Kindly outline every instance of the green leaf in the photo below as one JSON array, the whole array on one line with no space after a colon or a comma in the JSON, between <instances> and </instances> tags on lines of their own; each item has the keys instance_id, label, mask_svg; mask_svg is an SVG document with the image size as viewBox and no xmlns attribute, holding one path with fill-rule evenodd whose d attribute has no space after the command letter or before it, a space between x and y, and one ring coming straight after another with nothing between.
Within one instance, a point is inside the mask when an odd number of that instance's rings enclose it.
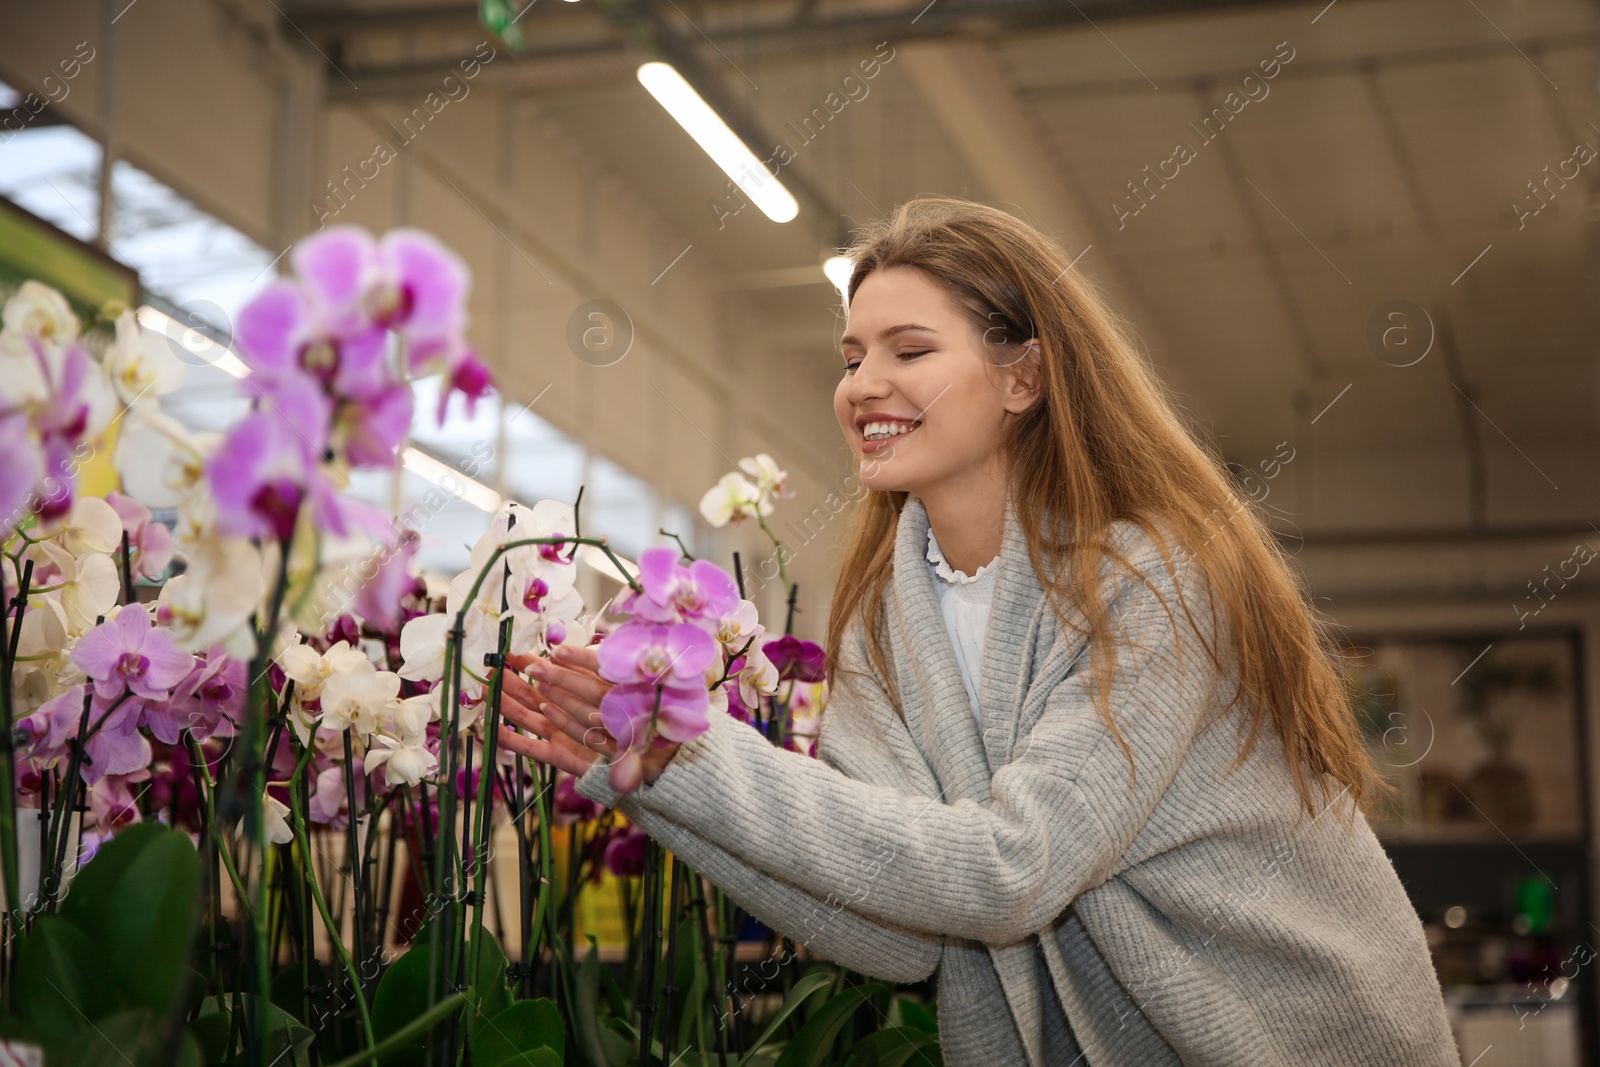
<instances>
[{"instance_id":1,"label":"green leaf","mask_svg":"<svg viewBox=\"0 0 1600 1067\"><path fill-rule=\"evenodd\" d=\"M374 999L371 1015L374 1036L380 1041L401 1029L428 1010L430 958L426 947L414 947L388 967L380 981Z\"/></svg>"},{"instance_id":2,"label":"green leaf","mask_svg":"<svg viewBox=\"0 0 1600 1067\"><path fill-rule=\"evenodd\" d=\"M203 999L199 1015L189 1025L189 1030L200 1046L204 1061L209 1064L219 1063L226 1058L231 1018L229 1011L219 1008L215 997L208 996Z\"/></svg>"},{"instance_id":3,"label":"green leaf","mask_svg":"<svg viewBox=\"0 0 1600 1067\"><path fill-rule=\"evenodd\" d=\"M822 1067L830 1055L834 1041L842 1027L871 996L887 991L889 987L881 983L873 983L848 989L834 997L813 1016L785 1049L778 1061L778 1067Z\"/></svg>"},{"instance_id":4,"label":"green leaf","mask_svg":"<svg viewBox=\"0 0 1600 1067\"><path fill-rule=\"evenodd\" d=\"M267 1007L267 1061L281 1067L307 1067L309 1060L308 1051L316 1035L312 1030L274 1004L269 1003ZM251 1010L256 998L247 993L244 997L245 1010Z\"/></svg>"},{"instance_id":5,"label":"green leaf","mask_svg":"<svg viewBox=\"0 0 1600 1067\"><path fill-rule=\"evenodd\" d=\"M202 1067L200 1045L187 1030L180 1031L175 1042L175 1054L169 1061L166 1049L167 1043L161 1020L152 1012L145 1010L127 1010L117 1012L98 1020L69 1045L52 1067L161 1067L170 1063L172 1067Z\"/></svg>"},{"instance_id":6,"label":"green leaf","mask_svg":"<svg viewBox=\"0 0 1600 1067\"><path fill-rule=\"evenodd\" d=\"M129 1008L149 1008L160 1017L171 1011L188 976L187 959L198 919L199 858L187 835L153 822L134 826L109 841L77 875L59 913L74 924L94 942L96 969L117 992L118 1003Z\"/></svg>"},{"instance_id":7,"label":"green leaf","mask_svg":"<svg viewBox=\"0 0 1600 1067\"><path fill-rule=\"evenodd\" d=\"M925 1032L911 1027L893 1027L878 1031L851 1046L844 1067L902 1067L914 1061L920 1066L928 1062L920 1053L923 1048L936 1042Z\"/></svg>"},{"instance_id":8,"label":"green leaf","mask_svg":"<svg viewBox=\"0 0 1600 1067\"><path fill-rule=\"evenodd\" d=\"M602 1067L609 1062L603 1042L599 1018L599 991L601 971L596 942L591 935L589 949L578 969L575 996L577 1011L576 1036L579 1047L591 1067Z\"/></svg>"},{"instance_id":9,"label":"green leaf","mask_svg":"<svg viewBox=\"0 0 1600 1067\"><path fill-rule=\"evenodd\" d=\"M483 944L478 949L476 980L471 983L478 993L478 1000L472 1016L472 1027L475 1031L483 1021L497 1017L512 1005L513 999L507 976L508 962L501 946L492 933L484 929L482 933ZM472 946L470 942L466 949L471 960Z\"/></svg>"},{"instance_id":10,"label":"green leaf","mask_svg":"<svg viewBox=\"0 0 1600 1067\"><path fill-rule=\"evenodd\" d=\"M18 950L13 1010L47 1040L65 1042L75 1039L91 1020L107 1013L116 1005L105 982L96 980L98 954L94 944L79 928L57 915L40 916Z\"/></svg>"},{"instance_id":11,"label":"green leaf","mask_svg":"<svg viewBox=\"0 0 1600 1067\"><path fill-rule=\"evenodd\" d=\"M751 1063L755 1052L768 1042L786 1020L792 1014L816 993L832 984L834 975L825 971L819 971L807 975L798 980L785 998L784 1002L757 1040L750 1046L750 1050L738 1063L738 1067L744 1067Z\"/></svg>"},{"instance_id":12,"label":"green leaf","mask_svg":"<svg viewBox=\"0 0 1600 1067\"><path fill-rule=\"evenodd\" d=\"M906 1026L920 1030L926 1033L936 1035L938 1031L937 1024L934 1017L924 1005L907 997L899 997L895 1002L901 1022ZM891 1017L895 1014L891 1010Z\"/></svg>"},{"instance_id":13,"label":"green leaf","mask_svg":"<svg viewBox=\"0 0 1600 1067\"><path fill-rule=\"evenodd\" d=\"M565 1044L564 1028L558 1009L549 999L540 999L518 1002L485 1022L478 1031L472 1053L472 1067L562 1067Z\"/></svg>"}]
</instances>

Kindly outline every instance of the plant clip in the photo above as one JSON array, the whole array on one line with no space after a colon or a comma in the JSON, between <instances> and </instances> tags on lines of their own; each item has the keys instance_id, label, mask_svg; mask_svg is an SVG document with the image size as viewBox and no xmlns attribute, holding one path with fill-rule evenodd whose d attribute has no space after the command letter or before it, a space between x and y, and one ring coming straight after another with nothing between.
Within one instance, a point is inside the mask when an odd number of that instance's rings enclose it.
<instances>
[{"instance_id":1,"label":"plant clip","mask_svg":"<svg viewBox=\"0 0 1600 1067\"><path fill-rule=\"evenodd\" d=\"M467 906L477 906L480 901L479 895L474 890L469 890L459 898L459 902Z\"/></svg>"},{"instance_id":2,"label":"plant clip","mask_svg":"<svg viewBox=\"0 0 1600 1067\"><path fill-rule=\"evenodd\" d=\"M510 962L506 969L507 982L514 984L524 978L533 978L535 969L530 965L525 965L520 962Z\"/></svg>"},{"instance_id":3,"label":"plant clip","mask_svg":"<svg viewBox=\"0 0 1600 1067\"><path fill-rule=\"evenodd\" d=\"M483 659L483 663L485 667L494 668L503 668L506 664L506 657L498 652L489 652L484 654Z\"/></svg>"}]
</instances>

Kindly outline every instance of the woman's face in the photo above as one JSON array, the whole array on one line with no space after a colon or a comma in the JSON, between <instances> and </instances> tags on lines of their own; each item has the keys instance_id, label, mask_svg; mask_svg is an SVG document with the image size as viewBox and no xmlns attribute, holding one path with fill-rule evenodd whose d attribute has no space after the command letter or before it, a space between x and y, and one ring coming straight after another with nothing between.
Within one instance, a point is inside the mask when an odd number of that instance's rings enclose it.
<instances>
[{"instance_id":1,"label":"woman's face","mask_svg":"<svg viewBox=\"0 0 1600 1067\"><path fill-rule=\"evenodd\" d=\"M1003 348L985 344L984 336L938 281L914 267L898 266L873 271L861 282L850 305L840 349L845 368L833 402L843 434L860 461L861 480L868 488L927 495L929 490L996 475L1003 429L1009 416L1027 409L1036 395L1019 373L1027 346Z\"/></svg>"}]
</instances>

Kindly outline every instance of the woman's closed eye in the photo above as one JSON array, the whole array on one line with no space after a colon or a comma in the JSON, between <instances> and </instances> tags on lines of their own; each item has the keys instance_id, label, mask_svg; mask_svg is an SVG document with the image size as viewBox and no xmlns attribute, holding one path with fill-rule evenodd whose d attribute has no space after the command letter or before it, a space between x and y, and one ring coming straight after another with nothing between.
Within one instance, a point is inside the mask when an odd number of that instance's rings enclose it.
<instances>
[{"instance_id":1,"label":"woman's closed eye","mask_svg":"<svg viewBox=\"0 0 1600 1067\"><path fill-rule=\"evenodd\" d=\"M919 350L899 353L899 358L906 360L913 359L928 354L929 350ZM843 368L846 373L855 370L861 361L859 359L854 361L845 360Z\"/></svg>"}]
</instances>

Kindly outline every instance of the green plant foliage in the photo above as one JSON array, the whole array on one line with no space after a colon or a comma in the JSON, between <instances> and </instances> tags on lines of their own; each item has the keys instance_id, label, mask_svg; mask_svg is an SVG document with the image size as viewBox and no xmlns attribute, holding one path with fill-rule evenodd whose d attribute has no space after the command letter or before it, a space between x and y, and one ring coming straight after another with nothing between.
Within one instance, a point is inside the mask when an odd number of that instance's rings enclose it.
<instances>
[{"instance_id":1,"label":"green plant foliage","mask_svg":"<svg viewBox=\"0 0 1600 1067\"><path fill-rule=\"evenodd\" d=\"M844 1067L917 1067L933 1062L922 1055L922 1049L937 1040L924 1031L908 1027L881 1029L853 1045L848 1058L844 1062Z\"/></svg>"},{"instance_id":2,"label":"green plant foliage","mask_svg":"<svg viewBox=\"0 0 1600 1067\"><path fill-rule=\"evenodd\" d=\"M93 966L122 1008L147 1008L161 1016L171 1011L189 978L188 959L198 922L199 858L187 835L152 821L129 828L106 843L76 877L59 914L79 928L94 945Z\"/></svg>"},{"instance_id":3,"label":"green plant foliage","mask_svg":"<svg viewBox=\"0 0 1600 1067\"><path fill-rule=\"evenodd\" d=\"M777 1062L778 1067L823 1067L832 1055L834 1043L841 1029L861 1006L877 993L885 992L890 988L878 982L848 989L829 1000L806 1024L785 1049Z\"/></svg>"},{"instance_id":4,"label":"green plant foliage","mask_svg":"<svg viewBox=\"0 0 1600 1067\"><path fill-rule=\"evenodd\" d=\"M477 1032L472 1052L473 1067L562 1067L565 1044L565 1028L554 1002L540 998L516 1003L484 1022Z\"/></svg>"},{"instance_id":5,"label":"green plant foliage","mask_svg":"<svg viewBox=\"0 0 1600 1067\"><path fill-rule=\"evenodd\" d=\"M754 1062L754 1055L768 1043L788 1018L811 998L832 984L834 975L821 972L815 972L800 979L790 991L781 1006L762 1033L751 1046L751 1053L739 1061L738 1067L746 1067Z\"/></svg>"},{"instance_id":6,"label":"green plant foliage","mask_svg":"<svg viewBox=\"0 0 1600 1067\"><path fill-rule=\"evenodd\" d=\"M88 1027L51 1063L51 1067L167 1067L202 1067L200 1047L194 1036L180 1028L169 1043L163 1020L148 1010L135 1009L118 1011L96 1021L94 1027ZM170 1042L173 1052L169 1057L168 1048Z\"/></svg>"}]
</instances>

